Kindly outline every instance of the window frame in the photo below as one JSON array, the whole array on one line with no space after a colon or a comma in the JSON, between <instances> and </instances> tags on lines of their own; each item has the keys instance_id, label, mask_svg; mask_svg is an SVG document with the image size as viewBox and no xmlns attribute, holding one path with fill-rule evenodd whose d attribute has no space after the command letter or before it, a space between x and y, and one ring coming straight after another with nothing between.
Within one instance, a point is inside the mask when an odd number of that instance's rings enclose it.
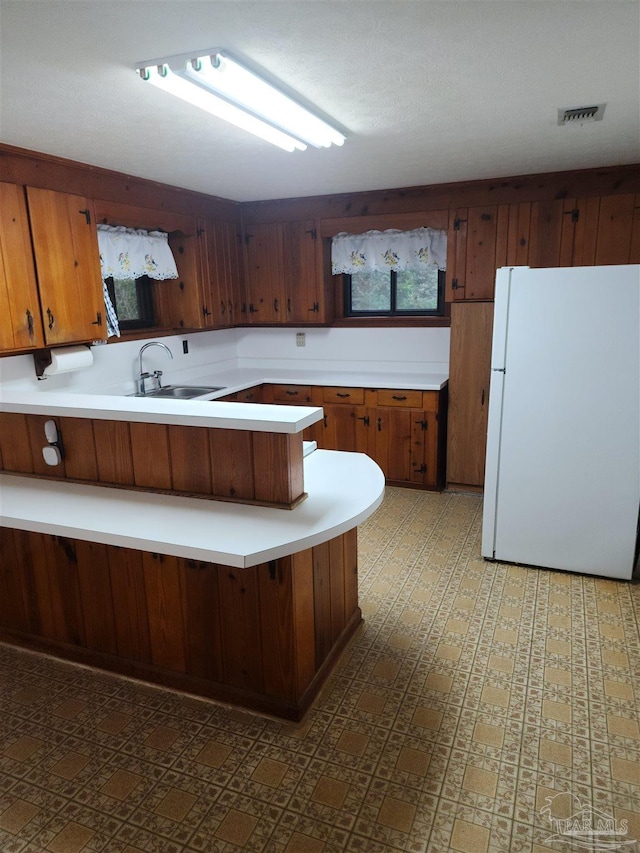
<instances>
[{"instance_id":1,"label":"window frame","mask_svg":"<svg viewBox=\"0 0 640 853\"><path fill-rule=\"evenodd\" d=\"M396 305L397 297L397 271L390 268L390 310L384 311L379 309L368 311L352 309L352 275L348 273L342 273L343 285L343 310L345 318L364 318L387 317L393 318L412 317L444 317L446 309L445 295L446 291L446 271L439 269L437 290L438 294L436 308L423 310L397 309Z\"/></svg>"}]
</instances>

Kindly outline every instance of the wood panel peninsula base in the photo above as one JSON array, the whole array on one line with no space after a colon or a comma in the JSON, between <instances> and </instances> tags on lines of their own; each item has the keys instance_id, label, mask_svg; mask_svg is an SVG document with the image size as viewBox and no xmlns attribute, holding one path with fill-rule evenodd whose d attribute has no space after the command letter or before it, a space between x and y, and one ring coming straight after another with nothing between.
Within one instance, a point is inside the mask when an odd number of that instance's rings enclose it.
<instances>
[{"instance_id":1,"label":"wood panel peninsula base","mask_svg":"<svg viewBox=\"0 0 640 853\"><path fill-rule=\"evenodd\" d=\"M246 569L40 533L0 528L0 639L67 659L294 721L300 720L321 688L346 643L361 622L357 588L357 546L355 529L314 547Z\"/></svg>"},{"instance_id":2,"label":"wood panel peninsula base","mask_svg":"<svg viewBox=\"0 0 640 853\"><path fill-rule=\"evenodd\" d=\"M0 472L0 639L71 660L294 721L301 719L327 678L340 653L362 619L358 604L357 525L376 510L384 496L384 477L379 467L365 454L317 450L304 459L304 481L308 497L292 510L44 479Z\"/></svg>"}]
</instances>

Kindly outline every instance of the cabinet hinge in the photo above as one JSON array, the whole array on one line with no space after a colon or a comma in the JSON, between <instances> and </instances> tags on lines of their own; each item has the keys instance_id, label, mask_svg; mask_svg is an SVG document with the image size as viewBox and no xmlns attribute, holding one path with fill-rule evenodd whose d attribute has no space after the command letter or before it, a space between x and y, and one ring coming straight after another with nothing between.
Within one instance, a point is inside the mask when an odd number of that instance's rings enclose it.
<instances>
[{"instance_id":1,"label":"cabinet hinge","mask_svg":"<svg viewBox=\"0 0 640 853\"><path fill-rule=\"evenodd\" d=\"M315 312L315 313L319 312L319 304L318 302L314 302L312 307L308 310L311 312Z\"/></svg>"},{"instance_id":2,"label":"cabinet hinge","mask_svg":"<svg viewBox=\"0 0 640 853\"><path fill-rule=\"evenodd\" d=\"M198 227L196 231L197 236L200 237L205 233L205 229L201 227Z\"/></svg>"},{"instance_id":3,"label":"cabinet hinge","mask_svg":"<svg viewBox=\"0 0 640 853\"><path fill-rule=\"evenodd\" d=\"M85 209L83 210L79 210L78 212L86 217L85 218L87 224L91 224L91 216L90 211L89 209Z\"/></svg>"},{"instance_id":4,"label":"cabinet hinge","mask_svg":"<svg viewBox=\"0 0 640 853\"><path fill-rule=\"evenodd\" d=\"M467 221L466 219L462 219L457 217L454 220L453 225L453 229L456 231L460 230L460 226L462 222L466 223Z\"/></svg>"},{"instance_id":5,"label":"cabinet hinge","mask_svg":"<svg viewBox=\"0 0 640 853\"><path fill-rule=\"evenodd\" d=\"M268 565L269 575L270 579L274 581L276 580L276 560L271 560L273 561L269 561Z\"/></svg>"},{"instance_id":6,"label":"cabinet hinge","mask_svg":"<svg viewBox=\"0 0 640 853\"><path fill-rule=\"evenodd\" d=\"M310 234L313 240L314 238L314 241L317 237L317 232L315 228L305 231L307 232L304 233Z\"/></svg>"},{"instance_id":7,"label":"cabinet hinge","mask_svg":"<svg viewBox=\"0 0 640 853\"><path fill-rule=\"evenodd\" d=\"M570 215L571 217L571 221L575 223L579 221L579 213L580 213L579 209L575 209L568 211L564 211L564 215Z\"/></svg>"},{"instance_id":8,"label":"cabinet hinge","mask_svg":"<svg viewBox=\"0 0 640 853\"><path fill-rule=\"evenodd\" d=\"M244 241L247 246L250 240L251 239L255 236L247 233L245 233L244 237Z\"/></svg>"},{"instance_id":9,"label":"cabinet hinge","mask_svg":"<svg viewBox=\"0 0 640 853\"><path fill-rule=\"evenodd\" d=\"M421 426L422 431L426 431L428 427L428 422L424 419L419 420L415 421L415 423Z\"/></svg>"},{"instance_id":10,"label":"cabinet hinge","mask_svg":"<svg viewBox=\"0 0 640 853\"><path fill-rule=\"evenodd\" d=\"M426 473L427 469L426 464L423 463L418 467L413 469L415 473Z\"/></svg>"},{"instance_id":11,"label":"cabinet hinge","mask_svg":"<svg viewBox=\"0 0 640 853\"><path fill-rule=\"evenodd\" d=\"M451 283L451 288L454 289L452 290L463 289L464 285L459 284L458 279L454 278Z\"/></svg>"}]
</instances>

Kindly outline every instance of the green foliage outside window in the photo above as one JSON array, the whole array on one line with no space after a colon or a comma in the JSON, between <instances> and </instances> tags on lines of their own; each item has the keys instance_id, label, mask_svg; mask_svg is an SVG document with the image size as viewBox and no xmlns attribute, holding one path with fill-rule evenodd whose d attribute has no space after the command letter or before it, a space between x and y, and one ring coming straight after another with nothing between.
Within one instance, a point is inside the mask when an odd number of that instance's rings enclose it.
<instances>
[{"instance_id":1,"label":"green foliage outside window","mask_svg":"<svg viewBox=\"0 0 640 853\"><path fill-rule=\"evenodd\" d=\"M371 271L364 271L345 276L345 302L346 314L352 316L360 314L393 315L403 314L438 315L443 314L444 298L444 273L431 266L417 271L409 270L396 272L391 270Z\"/></svg>"}]
</instances>

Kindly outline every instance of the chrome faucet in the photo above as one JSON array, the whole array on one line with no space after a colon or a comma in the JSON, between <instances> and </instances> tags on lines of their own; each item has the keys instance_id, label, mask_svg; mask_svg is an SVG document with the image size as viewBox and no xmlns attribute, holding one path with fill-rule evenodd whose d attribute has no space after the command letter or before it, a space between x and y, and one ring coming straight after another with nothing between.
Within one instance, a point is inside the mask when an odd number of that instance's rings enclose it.
<instances>
[{"instance_id":1,"label":"chrome faucet","mask_svg":"<svg viewBox=\"0 0 640 853\"><path fill-rule=\"evenodd\" d=\"M146 395L147 391L145 384L145 380L153 377L157 381L156 390L161 388L161 382L162 370L156 370L152 374L143 371L142 360L143 353L148 347L157 346L163 348L168 354L171 359L173 359L172 353L168 346L160 342L152 341L143 345L139 352L139 364L138 387L138 393L142 395Z\"/></svg>"}]
</instances>

